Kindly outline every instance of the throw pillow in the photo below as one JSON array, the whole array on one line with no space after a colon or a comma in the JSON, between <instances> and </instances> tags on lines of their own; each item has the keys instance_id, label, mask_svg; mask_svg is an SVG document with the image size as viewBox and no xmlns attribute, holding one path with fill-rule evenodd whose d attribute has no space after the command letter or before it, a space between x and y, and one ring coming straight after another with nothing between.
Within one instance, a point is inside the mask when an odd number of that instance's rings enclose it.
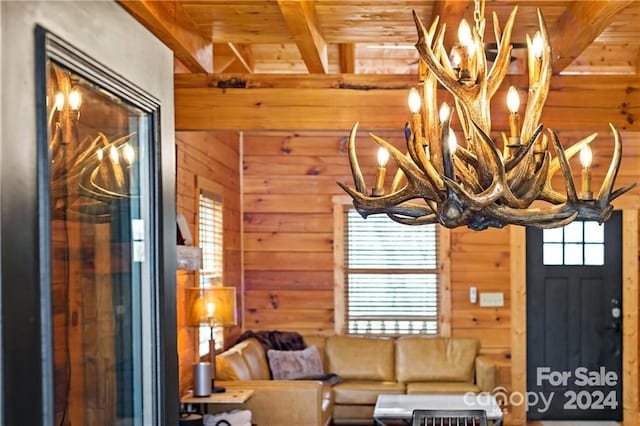
<instances>
[{"instance_id":1,"label":"throw pillow","mask_svg":"<svg viewBox=\"0 0 640 426\"><path fill-rule=\"evenodd\" d=\"M268 350L267 355L269 364L274 380L291 380L315 375L324 374L322 365L319 353L315 345L312 345L303 350L297 351L288 351Z\"/></svg>"}]
</instances>

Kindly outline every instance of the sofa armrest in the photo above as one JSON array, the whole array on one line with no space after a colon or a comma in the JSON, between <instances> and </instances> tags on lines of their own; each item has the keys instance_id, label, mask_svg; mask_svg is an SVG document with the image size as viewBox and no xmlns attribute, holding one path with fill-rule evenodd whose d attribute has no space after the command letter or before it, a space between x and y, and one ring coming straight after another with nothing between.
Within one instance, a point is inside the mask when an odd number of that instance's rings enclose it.
<instances>
[{"instance_id":1,"label":"sofa armrest","mask_svg":"<svg viewBox=\"0 0 640 426\"><path fill-rule=\"evenodd\" d=\"M476 385L484 392L493 392L497 385L497 367L495 362L488 357L478 356L475 360L475 365Z\"/></svg>"},{"instance_id":2,"label":"sofa armrest","mask_svg":"<svg viewBox=\"0 0 640 426\"><path fill-rule=\"evenodd\" d=\"M323 426L330 423L332 409L330 401L323 401L323 383L316 381L297 380L293 381L279 380L225 381L216 380L215 384L231 390L236 389L251 389L255 391L252 395L244 404L222 404L208 405L209 412L221 412L239 408L250 410L252 414L252 423L261 426L277 426L289 424L296 425Z\"/></svg>"}]
</instances>

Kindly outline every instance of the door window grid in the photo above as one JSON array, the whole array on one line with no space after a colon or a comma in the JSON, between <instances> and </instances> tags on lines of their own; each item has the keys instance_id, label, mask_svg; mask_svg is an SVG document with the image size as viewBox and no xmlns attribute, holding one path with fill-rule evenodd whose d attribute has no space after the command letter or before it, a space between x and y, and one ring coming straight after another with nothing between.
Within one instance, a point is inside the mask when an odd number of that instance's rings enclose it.
<instances>
[{"instance_id":1,"label":"door window grid","mask_svg":"<svg viewBox=\"0 0 640 426\"><path fill-rule=\"evenodd\" d=\"M354 209L349 209L346 214L345 241L345 272L346 326L348 334L380 334L387 335L410 334L438 334L438 310L437 233L436 225L427 225L416 228L400 225L385 217L370 217L364 221Z\"/></svg>"},{"instance_id":2,"label":"door window grid","mask_svg":"<svg viewBox=\"0 0 640 426\"><path fill-rule=\"evenodd\" d=\"M199 285L202 287L222 285L223 267L223 209L222 196L202 191L199 195L198 220L198 236L199 246L202 251L202 268L199 274ZM200 357L209 353L210 326L201 326L199 330L198 343L198 349ZM213 329L217 349L222 341L222 329L218 327Z\"/></svg>"},{"instance_id":3,"label":"door window grid","mask_svg":"<svg viewBox=\"0 0 640 426\"><path fill-rule=\"evenodd\" d=\"M543 265L576 265L599 266L604 265L604 224L601 225L594 221L575 221L561 228L547 229L543 229Z\"/></svg>"}]
</instances>

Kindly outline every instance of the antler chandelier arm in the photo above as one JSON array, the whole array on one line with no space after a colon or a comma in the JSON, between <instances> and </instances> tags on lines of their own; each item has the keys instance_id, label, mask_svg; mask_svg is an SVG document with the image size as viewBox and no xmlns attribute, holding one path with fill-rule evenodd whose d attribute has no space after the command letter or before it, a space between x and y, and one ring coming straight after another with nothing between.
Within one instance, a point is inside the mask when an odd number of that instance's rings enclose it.
<instances>
[{"instance_id":1,"label":"antler chandelier arm","mask_svg":"<svg viewBox=\"0 0 640 426\"><path fill-rule=\"evenodd\" d=\"M487 78L488 86L487 94L490 100L493 97L501 85L507 73L510 63L510 59L512 50L511 41L511 35L518 7L515 5L508 19L501 37L499 35L499 25L497 16L494 11L493 18L494 28L498 28L498 32L496 32L496 40L498 48L496 59L491 69Z\"/></svg>"},{"instance_id":2,"label":"antler chandelier arm","mask_svg":"<svg viewBox=\"0 0 640 426\"><path fill-rule=\"evenodd\" d=\"M539 26L539 30L535 37L535 46L527 35L528 55L529 77L529 99L528 97L521 133L522 139L527 139L532 135L540 120L541 114L548 95L552 73L551 61L552 57L549 41L549 37L546 24L540 9L537 10Z\"/></svg>"},{"instance_id":3,"label":"antler chandelier arm","mask_svg":"<svg viewBox=\"0 0 640 426\"><path fill-rule=\"evenodd\" d=\"M561 145L557 134L550 131L555 157L551 154L548 138L539 122L543 106L549 93L551 73L551 51L545 20L538 9L538 31L532 39L527 36L529 72L529 91L522 127L519 114L520 104L517 88L511 88L507 97L510 137L503 134L504 154L497 147L491 136L490 101L504 80L510 60L511 38L517 7L512 10L503 32L495 14L493 18L498 51L492 69L487 72L486 56L482 55L484 26L480 5L483 0L476 0L474 13L475 27L471 29L464 20L459 29L459 44L453 45L451 61L443 45L445 25L438 26L438 18L427 31L414 11L413 16L418 34L417 50L420 54L418 69L419 85L409 103L412 114L409 129L405 129L407 152L403 153L381 138L371 135L383 154L372 195L368 194L355 152L356 125L349 136L349 158L356 189L339 184L354 200L354 204L361 215L386 214L391 220L408 225L438 223L451 228L463 225L478 230L510 224L548 228L566 225L577 218L602 222L608 219L613 208L610 202L636 186L632 184L612 191L620 165L622 148L619 134L613 126L615 148L609 169L595 200L591 191L591 158L590 145L597 135L590 135L565 150ZM453 96L460 126L464 134L465 146L457 146L454 130L449 128L451 113L447 107L445 115L436 113L438 82ZM578 194L569 161L577 152L581 152L582 174L582 193ZM390 155L398 167L388 196L384 194L385 164ZM565 194L555 191L551 185L552 177L561 169L565 184ZM550 203L544 208L530 205L536 200Z\"/></svg>"}]
</instances>

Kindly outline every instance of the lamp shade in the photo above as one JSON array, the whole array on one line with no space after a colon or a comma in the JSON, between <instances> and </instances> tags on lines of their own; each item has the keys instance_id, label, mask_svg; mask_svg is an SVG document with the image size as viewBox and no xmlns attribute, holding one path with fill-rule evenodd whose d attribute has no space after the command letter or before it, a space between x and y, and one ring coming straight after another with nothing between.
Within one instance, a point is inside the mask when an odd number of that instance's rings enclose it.
<instances>
[{"instance_id":1,"label":"lamp shade","mask_svg":"<svg viewBox=\"0 0 640 426\"><path fill-rule=\"evenodd\" d=\"M185 289L186 315L186 322L188 326L199 326L203 325L214 326L231 326L236 325L236 291L235 287L216 286L217 287L195 287Z\"/></svg>"}]
</instances>

